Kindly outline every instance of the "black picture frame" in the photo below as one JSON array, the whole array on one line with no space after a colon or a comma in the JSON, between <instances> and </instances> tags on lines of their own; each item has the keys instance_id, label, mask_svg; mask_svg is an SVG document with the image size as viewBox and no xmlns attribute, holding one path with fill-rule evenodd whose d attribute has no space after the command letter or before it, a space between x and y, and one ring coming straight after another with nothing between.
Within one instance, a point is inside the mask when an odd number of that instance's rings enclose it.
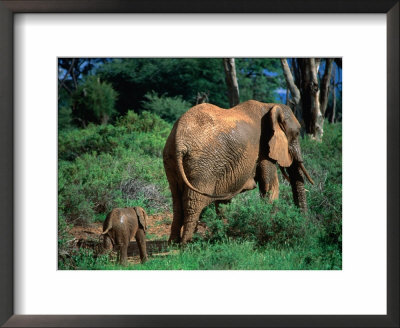
<instances>
[{"instance_id":1,"label":"black picture frame","mask_svg":"<svg viewBox=\"0 0 400 328\"><path fill-rule=\"evenodd\" d=\"M40 0L34 1L0 0L0 151L0 209L0 323L6 327L129 327L159 327L163 326L186 327L218 327L223 326L242 327L399 327L399 145L399 0L270 0L206 0L198 1L176 0L97 0L86 1L66 0ZM387 18L387 315L291 315L287 316L275 315L230 316L220 315L207 316L199 315L192 316L184 315L119 316L61 315L14 315L13 280L13 202L14 198L13 177L14 173L13 150L13 17L17 13L385 13Z\"/></svg>"}]
</instances>

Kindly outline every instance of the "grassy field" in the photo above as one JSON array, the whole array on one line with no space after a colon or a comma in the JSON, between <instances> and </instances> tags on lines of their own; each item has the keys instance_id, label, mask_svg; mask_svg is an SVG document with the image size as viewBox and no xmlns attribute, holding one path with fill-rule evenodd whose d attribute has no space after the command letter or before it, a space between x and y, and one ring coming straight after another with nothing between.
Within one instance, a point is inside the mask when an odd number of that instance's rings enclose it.
<instances>
[{"instance_id":1,"label":"grassy field","mask_svg":"<svg viewBox=\"0 0 400 328\"><path fill-rule=\"evenodd\" d=\"M106 213L115 207L142 206L150 214L171 212L171 198L162 163L162 149L172 126L154 114L144 112L140 115L130 112L113 125L90 125L84 129L63 130L59 134L58 235L59 255L59 268L91 270L105 269L144 270L256 270L341 270L342 260L342 137L341 124L325 124L325 135L321 143L305 138L301 139L302 152L307 170L315 181L315 185L306 184L309 212L303 215L294 205L290 185L280 177L280 199L270 204L259 197L257 189L236 196L231 203L223 206L226 221L216 217L213 204L203 211L201 220L207 227L205 233L195 235L194 242L181 249L173 247L160 256L151 256L146 264L131 264L124 267L114 264L113 258L107 255L97 255L95 250L69 247L71 226L87 226L105 219ZM159 224L168 224L162 217ZM154 240L158 236L149 236Z\"/></svg>"}]
</instances>

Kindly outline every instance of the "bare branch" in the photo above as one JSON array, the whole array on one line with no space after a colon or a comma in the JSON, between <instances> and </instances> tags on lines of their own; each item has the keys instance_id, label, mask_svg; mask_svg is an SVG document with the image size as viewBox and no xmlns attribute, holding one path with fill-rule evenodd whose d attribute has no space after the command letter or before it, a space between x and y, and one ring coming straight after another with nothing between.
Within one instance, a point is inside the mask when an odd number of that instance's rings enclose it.
<instances>
[{"instance_id":1,"label":"bare branch","mask_svg":"<svg viewBox=\"0 0 400 328\"><path fill-rule=\"evenodd\" d=\"M68 70L61 81L59 80L60 83L59 86L58 90L60 90L62 86L63 87L71 94L72 93L69 88L67 88L66 84L65 86L65 81L67 77L71 72L72 69L74 65L75 58L73 58L70 66Z\"/></svg>"}]
</instances>

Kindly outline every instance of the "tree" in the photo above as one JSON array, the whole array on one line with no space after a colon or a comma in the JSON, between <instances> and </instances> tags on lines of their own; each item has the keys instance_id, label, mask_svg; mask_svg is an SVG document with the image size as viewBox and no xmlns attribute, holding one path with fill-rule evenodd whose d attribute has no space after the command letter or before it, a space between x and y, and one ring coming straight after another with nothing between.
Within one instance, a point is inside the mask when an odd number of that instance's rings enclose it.
<instances>
[{"instance_id":1,"label":"tree","mask_svg":"<svg viewBox=\"0 0 400 328\"><path fill-rule=\"evenodd\" d=\"M292 59L292 68L294 73L293 75L286 59L281 59L281 63L287 85L292 97L289 103L295 114L303 120L306 132L313 138L318 140L322 140L323 132L323 123L328 103L329 87L334 59L329 58L324 61L324 66L323 75L319 82L318 74L321 66L321 59L317 58L299 58L297 59Z\"/></svg>"},{"instance_id":2,"label":"tree","mask_svg":"<svg viewBox=\"0 0 400 328\"><path fill-rule=\"evenodd\" d=\"M81 120L76 116L77 112L75 106L74 98L78 89L80 84L84 78L86 76L94 73L95 69L100 65L109 60L105 58L58 58L58 117L59 129L65 129L70 127L73 121L79 121L78 125L82 125L83 120Z\"/></svg>"},{"instance_id":3,"label":"tree","mask_svg":"<svg viewBox=\"0 0 400 328\"><path fill-rule=\"evenodd\" d=\"M116 104L116 109L119 115L125 114L128 110L141 111L143 102L147 100L145 96L148 92L155 91L157 94L172 97L180 96L192 106L196 103L198 93L207 93L210 102L221 107L229 107L226 95L226 87L224 81L225 76L221 66L221 58L126 58L124 59L115 59L105 64L98 69L98 73L102 80L111 83L113 87L120 95Z\"/></svg>"},{"instance_id":4,"label":"tree","mask_svg":"<svg viewBox=\"0 0 400 328\"><path fill-rule=\"evenodd\" d=\"M282 68L279 59L269 58L236 58L235 60L237 77L240 89L240 101L242 102L251 99L263 102L275 102L279 101L279 93L276 91L280 90L285 81L282 75Z\"/></svg>"},{"instance_id":5,"label":"tree","mask_svg":"<svg viewBox=\"0 0 400 328\"><path fill-rule=\"evenodd\" d=\"M109 83L105 82L101 82L99 77L95 76L89 76L81 83L80 83L77 89L72 96L74 104L72 114L79 125L85 126L90 122L106 124L115 111L115 103L118 95Z\"/></svg>"},{"instance_id":6,"label":"tree","mask_svg":"<svg viewBox=\"0 0 400 328\"><path fill-rule=\"evenodd\" d=\"M228 91L228 96L230 107L233 107L240 103L239 94L239 88L236 75L235 59L233 58L224 58L223 61L224 68L225 74L225 79Z\"/></svg>"}]
</instances>

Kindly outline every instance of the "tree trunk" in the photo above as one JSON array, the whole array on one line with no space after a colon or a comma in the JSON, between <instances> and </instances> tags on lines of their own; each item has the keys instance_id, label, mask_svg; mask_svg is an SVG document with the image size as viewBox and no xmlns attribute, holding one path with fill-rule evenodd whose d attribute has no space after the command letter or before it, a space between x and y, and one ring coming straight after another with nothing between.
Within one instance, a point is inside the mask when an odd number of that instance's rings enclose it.
<instances>
[{"instance_id":1,"label":"tree trunk","mask_svg":"<svg viewBox=\"0 0 400 328\"><path fill-rule=\"evenodd\" d=\"M223 61L226 79L226 82L228 90L228 95L230 107L233 107L240 103L239 96L239 89L236 75L235 62L234 58L224 58Z\"/></svg>"},{"instance_id":2,"label":"tree trunk","mask_svg":"<svg viewBox=\"0 0 400 328\"><path fill-rule=\"evenodd\" d=\"M321 141L323 134L324 115L326 111L328 102L330 77L332 73L332 67L334 59L326 59L326 64L324 73L321 77L321 84L319 84L318 74L321 62L321 58L300 58L296 59L292 59L290 68L286 59L281 59L281 63L287 86L291 94L291 98L289 104L296 116L305 128L305 132L315 139Z\"/></svg>"},{"instance_id":3,"label":"tree trunk","mask_svg":"<svg viewBox=\"0 0 400 328\"><path fill-rule=\"evenodd\" d=\"M332 111L331 118L330 122L333 123L335 122L336 103L336 86L337 85L333 84L332 88Z\"/></svg>"},{"instance_id":4,"label":"tree trunk","mask_svg":"<svg viewBox=\"0 0 400 328\"><path fill-rule=\"evenodd\" d=\"M289 95L290 90L287 88L286 91L286 97L285 104L288 105L289 105L289 98L290 100Z\"/></svg>"},{"instance_id":5,"label":"tree trunk","mask_svg":"<svg viewBox=\"0 0 400 328\"><path fill-rule=\"evenodd\" d=\"M333 59L329 57L326 61L325 71L321 82L320 105L321 113L324 118L325 114L328 103L329 90L329 86L331 78L333 63Z\"/></svg>"},{"instance_id":6,"label":"tree trunk","mask_svg":"<svg viewBox=\"0 0 400 328\"><path fill-rule=\"evenodd\" d=\"M209 99L208 100L209 92L205 93L207 92L198 92L197 94L196 101L196 105L199 104L203 103L207 103Z\"/></svg>"},{"instance_id":7,"label":"tree trunk","mask_svg":"<svg viewBox=\"0 0 400 328\"><path fill-rule=\"evenodd\" d=\"M296 107L300 102L301 97L300 92L296 85L295 84L292 74L290 70L286 59L282 57L281 62L281 63L284 75L287 85L287 86L290 91L292 96L292 100L290 101L289 102L289 107L291 107L293 112L295 112Z\"/></svg>"},{"instance_id":8,"label":"tree trunk","mask_svg":"<svg viewBox=\"0 0 400 328\"><path fill-rule=\"evenodd\" d=\"M334 123L333 122L335 114L336 106L336 82L335 84L336 78L336 67L334 66L333 70L332 68L331 81L329 87L328 95L331 94L332 94L332 104L331 106L327 106L327 109L324 116L327 118L330 123Z\"/></svg>"},{"instance_id":9,"label":"tree trunk","mask_svg":"<svg viewBox=\"0 0 400 328\"><path fill-rule=\"evenodd\" d=\"M102 125L106 125L107 124L109 120L109 116L105 113L104 112L101 116L101 123Z\"/></svg>"},{"instance_id":10,"label":"tree trunk","mask_svg":"<svg viewBox=\"0 0 400 328\"><path fill-rule=\"evenodd\" d=\"M303 117L305 125L306 133L310 135L314 139L321 140L323 133L323 118L320 109L319 96L320 92L318 84L317 69L320 61L313 58L301 58L303 59L298 59L302 77L300 89L302 104Z\"/></svg>"}]
</instances>

